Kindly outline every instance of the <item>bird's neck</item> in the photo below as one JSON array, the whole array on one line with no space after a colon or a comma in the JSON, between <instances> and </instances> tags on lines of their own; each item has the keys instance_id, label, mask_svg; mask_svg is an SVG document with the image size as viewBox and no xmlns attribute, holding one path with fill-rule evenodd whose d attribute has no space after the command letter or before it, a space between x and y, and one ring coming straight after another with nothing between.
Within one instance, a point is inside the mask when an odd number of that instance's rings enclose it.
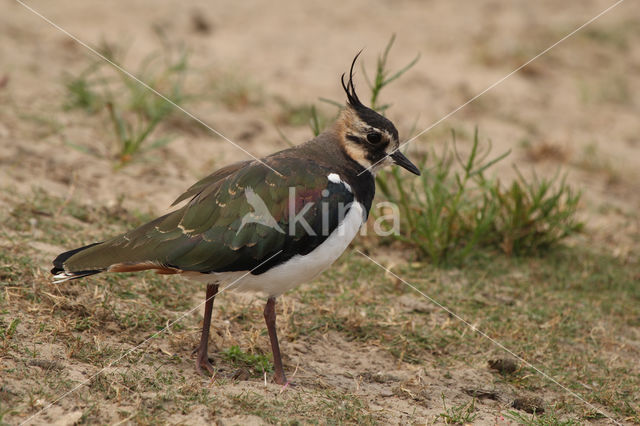
<instances>
[{"instance_id":1,"label":"bird's neck","mask_svg":"<svg viewBox=\"0 0 640 426\"><path fill-rule=\"evenodd\" d=\"M311 141L307 143L307 154L312 156L314 160L326 167L328 169L337 172L343 180L347 182L351 187L358 202L362 203L368 215L375 192L375 180L374 176L366 167L351 156L345 149L343 144L339 143L339 132L341 129L338 123L330 128Z\"/></svg>"}]
</instances>

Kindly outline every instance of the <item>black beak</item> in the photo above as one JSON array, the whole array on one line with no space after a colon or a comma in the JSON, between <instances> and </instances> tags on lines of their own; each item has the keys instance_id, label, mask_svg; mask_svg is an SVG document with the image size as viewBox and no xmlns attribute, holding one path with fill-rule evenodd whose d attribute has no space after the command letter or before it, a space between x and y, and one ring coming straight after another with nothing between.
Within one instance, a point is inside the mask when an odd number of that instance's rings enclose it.
<instances>
[{"instance_id":1,"label":"black beak","mask_svg":"<svg viewBox=\"0 0 640 426\"><path fill-rule=\"evenodd\" d=\"M419 169L404 155L400 151L396 150L389 156L393 159L394 163L402 167L412 173L419 176L421 174Z\"/></svg>"}]
</instances>

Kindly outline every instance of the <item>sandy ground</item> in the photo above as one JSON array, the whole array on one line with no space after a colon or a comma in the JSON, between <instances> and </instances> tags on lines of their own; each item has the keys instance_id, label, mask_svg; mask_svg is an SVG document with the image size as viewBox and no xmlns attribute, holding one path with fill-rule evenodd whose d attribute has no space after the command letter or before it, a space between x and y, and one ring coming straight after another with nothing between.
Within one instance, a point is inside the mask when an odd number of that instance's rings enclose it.
<instances>
[{"instance_id":1,"label":"sandy ground","mask_svg":"<svg viewBox=\"0 0 640 426\"><path fill-rule=\"evenodd\" d=\"M27 2L46 17L92 47L105 42L129 46L123 66L135 67L145 55L160 48L156 28L161 28L170 40L184 44L190 52L193 75L187 85L199 91L215 80L233 75L247 82L260 96L260 102L241 109L227 108L219 103L199 101L188 106L189 111L257 157L287 146L277 131L278 98L294 104L316 103L319 96L339 100L344 97L338 80L358 50L365 48L362 58L369 70L392 33L398 36L390 57L391 68L399 68L420 53L420 61L407 75L384 91L383 100L394 103L388 114L403 134L426 128L612 4L614 1L487 1L471 2L427 1L277 2L158 2L134 0L123 3L85 1ZM589 217L589 230L621 255L637 241L640 200L640 102L636 94L640 93L640 3L627 0L588 28L576 34L463 109L411 144L408 155L443 144L451 128L470 134L477 124L484 139L491 139L496 153L511 149L512 155L497 170L507 180L514 175L512 164L527 174L552 175L561 165L571 183L584 191L582 214ZM65 73L77 73L94 59L89 51L15 1L3 0L0 18L0 184L27 195L35 186L61 197L70 197L88 204L113 206L121 202L126 208L157 213L165 212L172 200L198 178L227 163L247 158L246 154L185 118L170 145L120 170L113 169L113 136L105 120L62 109ZM317 352L333 353L331 370L338 374L327 386L351 386L348 373L357 362L361 371L381 371L391 362L386 352L363 352L336 334ZM395 399L374 380L361 391L370 405L394 412L387 420L402 423L411 420L415 408ZM312 372L325 371L324 359L290 348L292 366L302 356ZM308 127L279 126L291 141L301 142L310 136ZM488 372L470 366L468 371L458 371L451 381L475 380ZM400 382L414 379L419 372L406 369L388 372ZM68 148L69 141L107 154L101 158ZM491 424L497 420L487 411L477 422ZM196 30L195 15L208 24L207 31ZM178 421L198 423L198 412ZM447 384L434 385L434 396L447 389ZM356 85L365 90L362 74L357 75ZM43 269L50 253L43 253ZM240 424L252 419L236 419Z\"/></svg>"}]
</instances>

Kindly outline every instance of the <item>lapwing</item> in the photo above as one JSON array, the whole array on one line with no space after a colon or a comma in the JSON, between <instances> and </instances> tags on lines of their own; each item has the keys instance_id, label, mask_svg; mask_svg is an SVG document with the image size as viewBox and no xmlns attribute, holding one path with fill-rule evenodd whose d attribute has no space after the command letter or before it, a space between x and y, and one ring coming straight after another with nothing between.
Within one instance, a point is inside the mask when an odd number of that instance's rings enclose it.
<instances>
[{"instance_id":1,"label":"lapwing","mask_svg":"<svg viewBox=\"0 0 640 426\"><path fill-rule=\"evenodd\" d=\"M343 73L341 80L348 101L333 126L310 141L254 161L242 161L223 167L193 185L174 202L173 207L185 201L182 207L122 235L60 254L53 262L52 273L57 283L104 272L131 272L152 269L161 274L180 274L207 284L203 329L197 351L196 368L200 374L215 373L207 351L213 303L220 285L232 282L234 290L263 292L267 297L264 316L272 348L276 384L288 384L283 368L276 330L275 297L300 284L311 280L332 264L345 250L367 219L375 191L375 174L381 167L396 164L417 175L420 170L399 151L398 131L390 120L362 104L357 95L353 81L353 71L358 55L352 62L347 84Z\"/></svg>"}]
</instances>

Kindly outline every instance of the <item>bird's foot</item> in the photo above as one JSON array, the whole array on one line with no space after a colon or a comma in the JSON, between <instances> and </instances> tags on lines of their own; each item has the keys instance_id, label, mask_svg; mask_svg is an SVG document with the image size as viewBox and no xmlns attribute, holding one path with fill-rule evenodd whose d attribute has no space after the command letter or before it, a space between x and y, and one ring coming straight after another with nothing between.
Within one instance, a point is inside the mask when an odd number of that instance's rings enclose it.
<instances>
[{"instance_id":1,"label":"bird's foot","mask_svg":"<svg viewBox=\"0 0 640 426\"><path fill-rule=\"evenodd\" d=\"M196 370L202 377L207 376L203 370L207 370L211 377L215 375L215 369L209 360L206 354L203 356L198 355L196 362Z\"/></svg>"},{"instance_id":2,"label":"bird's foot","mask_svg":"<svg viewBox=\"0 0 640 426\"><path fill-rule=\"evenodd\" d=\"M275 383L283 386L283 388L291 387L295 387L296 386L294 383L287 380L284 374L280 375L276 374L273 379Z\"/></svg>"},{"instance_id":3,"label":"bird's foot","mask_svg":"<svg viewBox=\"0 0 640 426\"><path fill-rule=\"evenodd\" d=\"M294 382L288 381L286 381L282 386L282 391L284 391L288 388L295 388L297 386Z\"/></svg>"}]
</instances>

